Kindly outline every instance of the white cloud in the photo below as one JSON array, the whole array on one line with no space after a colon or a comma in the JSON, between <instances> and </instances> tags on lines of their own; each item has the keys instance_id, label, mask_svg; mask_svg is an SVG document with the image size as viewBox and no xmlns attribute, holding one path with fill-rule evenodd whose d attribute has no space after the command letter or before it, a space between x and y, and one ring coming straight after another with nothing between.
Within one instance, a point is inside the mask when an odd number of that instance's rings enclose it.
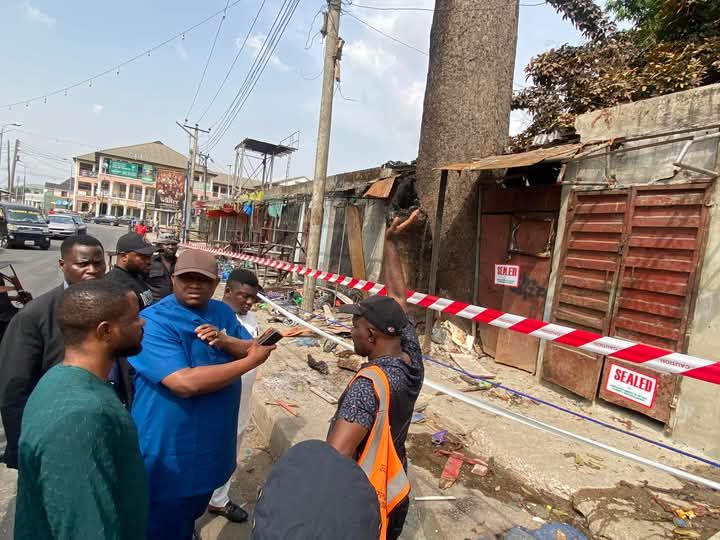
<instances>
[{"instance_id":1,"label":"white cloud","mask_svg":"<svg viewBox=\"0 0 720 540\"><path fill-rule=\"evenodd\" d=\"M372 44L362 39L345 44L343 51L343 59L354 67L367 71L376 76L380 76L392 69L397 62L397 57L382 46L376 44Z\"/></svg>"},{"instance_id":2,"label":"white cloud","mask_svg":"<svg viewBox=\"0 0 720 540\"><path fill-rule=\"evenodd\" d=\"M93 104L92 108L92 112L96 114L98 114L104 110L104 106L100 104Z\"/></svg>"},{"instance_id":3,"label":"white cloud","mask_svg":"<svg viewBox=\"0 0 720 540\"><path fill-rule=\"evenodd\" d=\"M24 3L25 12L25 16L29 21L45 25L49 28L51 28L56 24L56 19L50 16L39 9L33 6L28 2Z\"/></svg>"},{"instance_id":4,"label":"white cloud","mask_svg":"<svg viewBox=\"0 0 720 540\"><path fill-rule=\"evenodd\" d=\"M188 53L184 46L180 42L176 42L175 45L175 50L177 54L180 58L184 60L188 58Z\"/></svg>"},{"instance_id":5,"label":"white cloud","mask_svg":"<svg viewBox=\"0 0 720 540\"><path fill-rule=\"evenodd\" d=\"M513 136L517 135L523 131L529 126L532 119L531 115L525 111L520 110L516 110L511 112L510 117L510 121L509 134Z\"/></svg>"},{"instance_id":6,"label":"white cloud","mask_svg":"<svg viewBox=\"0 0 720 540\"><path fill-rule=\"evenodd\" d=\"M250 50L256 53L262 49L263 45L266 40L266 36L261 34L257 34L248 38L246 45ZM268 61L271 67L280 72L286 72L290 71L290 67L286 64L274 53L272 53ZM238 49L242 46L244 39L240 38L236 38L235 44Z\"/></svg>"}]
</instances>

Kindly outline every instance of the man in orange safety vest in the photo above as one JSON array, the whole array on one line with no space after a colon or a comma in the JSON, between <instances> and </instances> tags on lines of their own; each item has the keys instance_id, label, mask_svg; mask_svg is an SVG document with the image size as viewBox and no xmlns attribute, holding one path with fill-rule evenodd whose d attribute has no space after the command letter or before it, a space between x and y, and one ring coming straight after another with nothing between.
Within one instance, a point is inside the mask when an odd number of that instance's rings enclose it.
<instances>
[{"instance_id":1,"label":"man in orange safety vest","mask_svg":"<svg viewBox=\"0 0 720 540\"><path fill-rule=\"evenodd\" d=\"M378 496L381 518L381 539L397 539L401 534L409 506L410 485L406 474L407 466L405 443L415 403L423 383L424 373L421 348L414 328L407 319L406 286L402 267L396 244L397 237L415 222L419 212L415 211L404 223L396 218L386 231L384 254L384 277L388 296L372 296L356 304L343 306L340 311L353 314L352 336L355 352L369 360L349 384L339 401L337 412L332 421L327 442L340 453L356 460L368 477Z\"/></svg>"}]
</instances>

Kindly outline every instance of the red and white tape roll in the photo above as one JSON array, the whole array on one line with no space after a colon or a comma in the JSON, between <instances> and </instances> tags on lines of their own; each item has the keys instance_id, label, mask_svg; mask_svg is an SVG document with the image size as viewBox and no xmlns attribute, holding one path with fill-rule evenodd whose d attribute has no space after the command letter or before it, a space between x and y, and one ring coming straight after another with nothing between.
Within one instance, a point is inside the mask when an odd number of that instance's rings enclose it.
<instances>
[{"instance_id":1,"label":"red and white tape roll","mask_svg":"<svg viewBox=\"0 0 720 540\"><path fill-rule=\"evenodd\" d=\"M407 291L407 301L412 304L521 333L586 351L635 363L663 372L682 375L713 383L720 384L720 363L660 348L602 335L499 311L492 309L412 291ZM187 248L201 249L219 255L308 276L324 281L365 291L372 294L386 294L386 287L381 284L313 269L282 261L218 249L199 244L182 244Z\"/></svg>"}]
</instances>

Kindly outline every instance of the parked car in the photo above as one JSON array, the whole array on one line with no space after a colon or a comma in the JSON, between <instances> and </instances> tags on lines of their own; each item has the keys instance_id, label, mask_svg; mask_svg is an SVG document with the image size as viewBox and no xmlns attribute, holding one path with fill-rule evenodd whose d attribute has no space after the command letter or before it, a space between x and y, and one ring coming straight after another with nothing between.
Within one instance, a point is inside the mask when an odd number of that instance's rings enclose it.
<instances>
[{"instance_id":1,"label":"parked car","mask_svg":"<svg viewBox=\"0 0 720 540\"><path fill-rule=\"evenodd\" d=\"M87 227L79 216L68 214L54 214L48 216L48 221L50 234L53 239L61 239L80 234L85 234L87 231Z\"/></svg>"},{"instance_id":2,"label":"parked car","mask_svg":"<svg viewBox=\"0 0 720 540\"><path fill-rule=\"evenodd\" d=\"M118 218L114 216L98 216L93 219L93 223L98 224L105 224L109 225L118 226Z\"/></svg>"},{"instance_id":3,"label":"parked car","mask_svg":"<svg viewBox=\"0 0 720 540\"><path fill-rule=\"evenodd\" d=\"M49 248L51 242L48 225L45 215L35 207L3 201L0 205L0 247L8 247L12 248L28 246L37 246L45 250Z\"/></svg>"},{"instance_id":4,"label":"parked car","mask_svg":"<svg viewBox=\"0 0 720 540\"><path fill-rule=\"evenodd\" d=\"M137 219L132 216L123 216L119 218L118 219L119 225L127 227L133 219Z\"/></svg>"}]
</instances>

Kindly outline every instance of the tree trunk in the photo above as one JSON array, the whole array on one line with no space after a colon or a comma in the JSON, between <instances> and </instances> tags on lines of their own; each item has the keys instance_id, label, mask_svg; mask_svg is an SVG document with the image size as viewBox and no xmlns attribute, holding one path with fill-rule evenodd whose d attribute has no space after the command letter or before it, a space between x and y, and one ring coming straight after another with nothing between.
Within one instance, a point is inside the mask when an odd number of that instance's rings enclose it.
<instances>
[{"instance_id":1,"label":"tree trunk","mask_svg":"<svg viewBox=\"0 0 720 540\"><path fill-rule=\"evenodd\" d=\"M428 213L430 224L434 223L439 179L439 172L432 169L450 163L502 153L508 137L517 34L518 0L437 0L432 24L429 66L417 166L417 190L423 209ZM449 177L441 238L438 290L454 299L471 301L474 265L477 182L478 173L451 173ZM421 258L418 287L426 287L429 263L429 248Z\"/></svg>"}]
</instances>

